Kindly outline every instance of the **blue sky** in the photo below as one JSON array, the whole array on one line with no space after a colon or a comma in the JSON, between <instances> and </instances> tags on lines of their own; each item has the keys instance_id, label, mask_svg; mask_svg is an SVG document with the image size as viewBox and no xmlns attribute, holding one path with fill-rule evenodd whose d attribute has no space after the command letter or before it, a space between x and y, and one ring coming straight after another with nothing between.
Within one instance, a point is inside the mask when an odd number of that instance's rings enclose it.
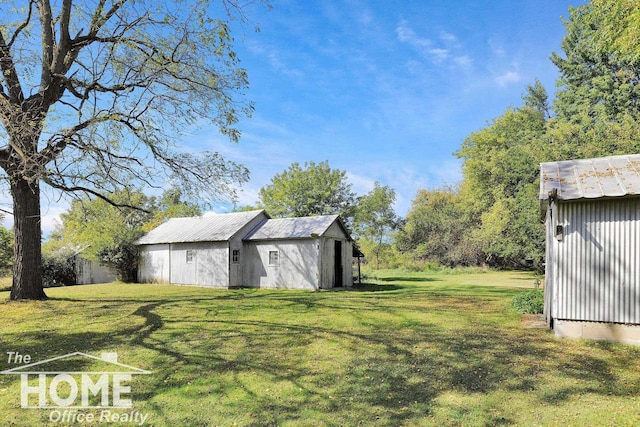
<instances>
[{"instance_id":1,"label":"blue sky","mask_svg":"<svg viewBox=\"0 0 640 427\"><path fill-rule=\"evenodd\" d=\"M394 188L397 194L396 213L405 216L418 190L456 184L461 178L461 163L453 154L467 136L485 126L511 106L519 106L526 87L538 78L552 95L555 91L556 69L549 59L551 51L559 51L565 30L561 17L567 17L569 6L581 5L581 1L539 0L402 0L324 0L320 1L274 0L272 10L252 9L248 17L259 25L260 32L253 32L251 25L246 25L243 33L236 36L237 51L251 79L247 96L256 103L253 118L240 122L243 136L239 145L230 144L209 129L195 138L206 147L221 151L230 159L244 164L251 170L251 180L239 193L241 205L256 203L258 190L294 162L329 160L330 167L346 170L354 191L360 195L371 190L375 181Z\"/></svg>"},{"instance_id":2,"label":"blue sky","mask_svg":"<svg viewBox=\"0 0 640 427\"><path fill-rule=\"evenodd\" d=\"M251 179L239 192L239 205L256 204L259 189L294 162L328 161L331 167L347 171L349 180L358 196L370 191L376 181L393 188L397 195L396 212L402 216L406 214L417 191L456 184L461 178L461 163L453 154L467 136L485 126L511 106L519 106L526 87L538 78L552 95L555 91L556 69L548 58L553 50L558 51L565 30L560 17L567 17L569 7L585 3L574 0L272 0L272 10L256 6L248 10L249 23L237 26L235 36L236 50L251 81L245 96L256 104L253 117L241 121L242 138L239 144L233 144L211 127L184 134L181 143L188 147L219 151L229 159L244 164L251 171ZM43 200L43 229L45 236L52 230L55 219L69 204L50 195L48 200ZM231 205L213 206L217 212L229 211ZM254 24L259 24L260 32L254 32Z\"/></svg>"}]
</instances>

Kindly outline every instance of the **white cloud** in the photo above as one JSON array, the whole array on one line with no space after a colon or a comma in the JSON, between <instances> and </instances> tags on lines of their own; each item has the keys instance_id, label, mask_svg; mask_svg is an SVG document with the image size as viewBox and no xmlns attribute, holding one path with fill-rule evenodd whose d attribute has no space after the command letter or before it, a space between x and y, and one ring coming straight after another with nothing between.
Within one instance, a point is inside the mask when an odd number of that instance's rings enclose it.
<instances>
[{"instance_id":1,"label":"white cloud","mask_svg":"<svg viewBox=\"0 0 640 427\"><path fill-rule=\"evenodd\" d=\"M407 21L402 20L396 28L396 34L399 41L412 47L425 58L437 65L451 65L463 67L467 67L473 64L472 59L464 53L463 48L458 39L454 34L442 30L437 37L441 43L437 44L429 38L421 37L408 25Z\"/></svg>"},{"instance_id":2,"label":"white cloud","mask_svg":"<svg viewBox=\"0 0 640 427\"><path fill-rule=\"evenodd\" d=\"M503 87L511 84L518 83L522 80L521 74L516 71L509 71L497 77L496 77L495 81L499 86Z\"/></svg>"},{"instance_id":3,"label":"white cloud","mask_svg":"<svg viewBox=\"0 0 640 427\"><path fill-rule=\"evenodd\" d=\"M417 49L422 51L430 49L433 43L430 39L424 38L418 36L413 29L408 26L407 25L406 21L401 21L401 22L396 29L396 32L398 36L398 40L411 46Z\"/></svg>"},{"instance_id":4,"label":"white cloud","mask_svg":"<svg viewBox=\"0 0 640 427\"><path fill-rule=\"evenodd\" d=\"M352 185L352 189L355 193L359 195L363 195L367 193L373 189L376 180L372 177L361 175L348 171L346 175L347 179Z\"/></svg>"},{"instance_id":5,"label":"white cloud","mask_svg":"<svg viewBox=\"0 0 640 427\"><path fill-rule=\"evenodd\" d=\"M469 67L473 65L473 59L466 55L462 55L464 56L458 56L454 58L454 62L460 66L463 67Z\"/></svg>"},{"instance_id":6,"label":"white cloud","mask_svg":"<svg viewBox=\"0 0 640 427\"><path fill-rule=\"evenodd\" d=\"M253 40L246 43L250 51L257 55L267 59L272 68L282 74L289 77L298 78L303 77L304 73L298 69L288 67L286 63L282 58L280 53L277 49L270 48Z\"/></svg>"},{"instance_id":7,"label":"white cloud","mask_svg":"<svg viewBox=\"0 0 640 427\"><path fill-rule=\"evenodd\" d=\"M433 61L437 63L441 63L447 59L449 55L449 51L446 49L438 48L434 48L429 50L430 55L431 54Z\"/></svg>"}]
</instances>

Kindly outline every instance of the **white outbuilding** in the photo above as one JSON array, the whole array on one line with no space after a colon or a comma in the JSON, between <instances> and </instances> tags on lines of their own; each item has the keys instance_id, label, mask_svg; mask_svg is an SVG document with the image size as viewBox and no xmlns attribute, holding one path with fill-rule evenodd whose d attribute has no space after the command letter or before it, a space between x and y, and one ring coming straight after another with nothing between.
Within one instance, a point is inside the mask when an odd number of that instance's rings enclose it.
<instances>
[{"instance_id":1,"label":"white outbuilding","mask_svg":"<svg viewBox=\"0 0 640 427\"><path fill-rule=\"evenodd\" d=\"M540 197L546 225L545 317L557 336L602 339L640 345L640 155L625 155L600 158L541 163Z\"/></svg>"},{"instance_id":2,"label":"white outbuilding","mask_svg":"<svg viewBox=\"0 0 640 427\"><path fill-rule=\"evenodd\" d=\"M138 274L140 282L159 282L220 288L244 287L306 289L313 290L353 286L352 270L353 242L345 225L338 215L277 219L273 219L263 210L256 211L222 214L209 214L197 217L171 219L138 240L139 262Z\"/></svg>"}]
</instances>

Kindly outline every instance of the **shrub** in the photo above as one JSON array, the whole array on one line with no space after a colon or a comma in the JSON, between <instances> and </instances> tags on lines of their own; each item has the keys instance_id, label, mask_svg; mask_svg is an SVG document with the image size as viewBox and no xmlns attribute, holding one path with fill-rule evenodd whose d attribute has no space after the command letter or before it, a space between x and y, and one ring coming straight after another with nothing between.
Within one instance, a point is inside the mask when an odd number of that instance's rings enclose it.
<instances>
[{"instance_id":1,"label":"shrub","mask_svg":"<svg viewBox=\"0 0 640 427\"><path fill-rule=\"evenodd\" d=\"M42 261L42 279L44 287L52 287L68 285L72 285L76 283L76 278L74 261L72 257L61 255L44 255Z\"/></svg>"},{"instance_id":2,"label":"shrub","mask_svg":"<svg viewBox=\"0 0 640 427\"><path fill-rule=\"evenodd\" d=\"M519 294L515 296L512 302L512 307L518 312L524 314L538 314L543 313L544 305L544 299L543 290L537 289L533 289Z\"/></svg>"},{"instance_id":3,"label":"shrub","mask_svg":"<svg viewBox=\"0 0 640 427\"><path fill-rule=\"evenodd\" d=\"M125 242L112 247L105 247L98 252L97 256L100 263L113 269L116 273L118 280L126 282L135 282L137 278L137 256L138 254L136 246L132 243Z\"/></svg>"}]
</instances>

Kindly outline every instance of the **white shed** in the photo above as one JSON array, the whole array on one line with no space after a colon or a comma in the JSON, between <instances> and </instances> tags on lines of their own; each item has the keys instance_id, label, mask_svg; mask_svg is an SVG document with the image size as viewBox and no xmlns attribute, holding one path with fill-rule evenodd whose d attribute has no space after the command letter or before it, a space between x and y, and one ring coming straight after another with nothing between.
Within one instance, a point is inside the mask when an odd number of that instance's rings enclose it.
<instances>
[{"instance_id":1,"label":"white shed","mask_svg":"<svg viewBox=\"0 0 640 427\"><path fill-rule=\"evenodd\" d=\"M115 272L109 268L99 263L83 258L80 254L74 255L74 262L76 278L76 284L87 284L110 283L118 279Z\"/></svg>"},{"instance_id":2,"label":"white shed","mask_svg":"<svg viewBox=\"0 0 640 427\"><path fill-rule=\"evenodd\" d=\"M251 287L309 289L329 288L352 285L352 241L346 228L338 216L325 216L279 219L271 219L264 210L255 211L172 219L153 230L139 240L139 282L159 282L225 288L242 286Z\"/></svg>"},{"instance_id":3,"label":"white shed","mask_svg":"<svg viewBox=\"0 0 640 427\"><path fill-rule=\"evenodd\" d=\"M541 163L540 197L545 218L546 229L545 318L558 336L592 338L640 344L640 154L600 158Z\"/></svg>"},{"instance_id":4,"label":"white shed","mask_svg":"<svg viewBox=\"0 0 640 427\"><path fill-rule=\"evenodd\" d=\"M347 229L337 215L278 219L271 219L245 237L246 264L244 270L245 285L266 288L285 288L324 289L336 287L349 287L353 285L352 259L353 255L353 245Z\"/></svg>"}]
</instances>

